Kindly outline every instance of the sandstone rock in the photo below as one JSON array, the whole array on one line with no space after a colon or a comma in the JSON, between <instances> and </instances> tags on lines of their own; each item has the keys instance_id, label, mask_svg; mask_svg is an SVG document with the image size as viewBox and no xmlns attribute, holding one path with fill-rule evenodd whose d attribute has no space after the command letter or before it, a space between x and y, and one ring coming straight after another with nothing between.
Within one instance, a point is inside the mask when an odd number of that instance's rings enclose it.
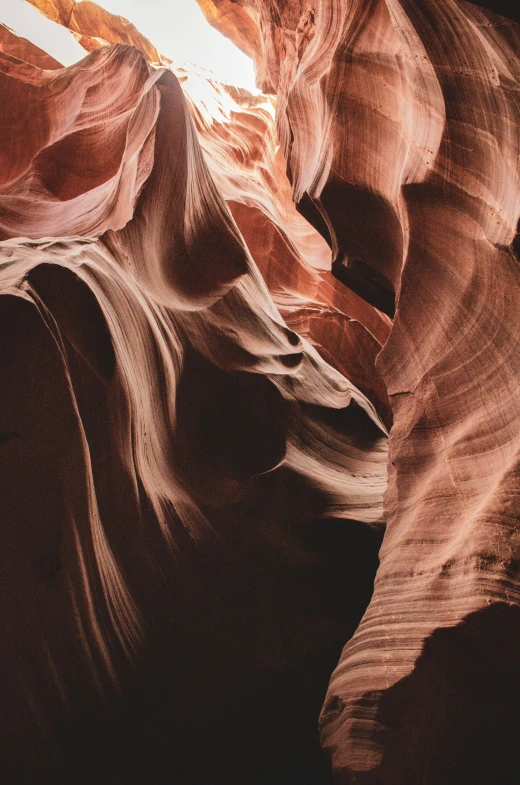
<instances>
[{"instance_id":1,"label":"sandstone rock","mask_svg":"<svg viewBox=\"0 0 520 785\"><path fill-rule=\"evenodd\" d=\"M326 679L346 642L321 712L321 738L337 782L387 785L516 783L518 617L519 341L516 313L520 272L513 248L520 212L518 106L520 27L464 0L370 1L199 0L209 20L255 59L261 96L219 84L207 74L165 67L166 60L131 24L91 3L53 2L33 4L75 33L91 55L65 70L28 42L3 31L0 73L4 129L0 168L0 310L3 401L0 453L10 483L0 502L9 526L3 527L2 675L6 704L8 782L97 781L107 739L113 740L104 781L201 783L215 778L248 785L328 782L313 736ZM200 739L213 736L207 762L200 760ZM385 521L375 592L370 598ZM222 756L229 745L237 753L233 763Z\"/></svg>"},{"instance_id":2,"label":"sandstone rock","mask_svg":"<svg viewBox=\"0 0 520 785\"><path fill-rule=\"evenodd\" d=\"M341 641L353 632L367 603L376 564L386 473L386 432L378 413L377 376L370 358L360 364L366 396L340 370L349 360L327 363L312 343L285 324L253 259L269 264L259 245L249 250L223 196L236 206L249 199L257 221L266 213L270 233L279 233L298 295L304 303L316 294L339 305L343 294L321 276L331 262L327 246L294 210L279 158L280 194L268 175L275 142L274 118L263 102L213 85L216 103L230 97L247 133L268 131L273 143L266 152L237 158L232 180L214 164L224 149L216 127L213 148L202 122L203 105L185 98L171 69L152 69L134 47L121 45L98 48L73 67L47 72L4 54L0 70L6 127L0 198L0 299L3 401L0 447L9 484L0 502L5 521L3 591L0 612L7 639L0 658L6 707L0 718L9 728L4 768L8 782L92 782L101 775L135 782L199 781L215 776L241 782L249 759L260 760L248 781L264 783L277 759L282 778L326 777L315 734L319 704ZM375 310L353 297L348 308L364 317L360 340L373 350L389 325ZM280 700L299 705L297 723L289 727L272 713ZM200 759L200 734L216 739L211 757ZM326 590L332 573L346 592L347 602ZM346 577L334 551L336 541L352 565ZM321 556L309 547L322 524L330 534L318 537ZM323 598L309 596L318 574ZM334 520L354 517L343 534ZM234 740L233 761L225 754L228 735ZM206 164L190 112L205 143ZM245 189L257 157L258 178ZM224 706L220 728L213 727L218 708ZM259 707L252 715L245 710L251 700Z\"/></svg>"},{"instance_id":3,"label":"sandstone rock","mask_svg":"<svg viewBox=\"0 0 520 785\"><path fill-rule=\"evenodd\" d=\"M61 63L38 47L30 41L18 35L5 25L0 24L0 50L5 54L13 56L45 70L53 70L61 67Z\"/></svg>"},{"instance_id":4,"label":"sandstone rock","mask_svg":"<svg viewBox=\"0 0 520 785\"><path fill-rule=\"evenodd\" d=\"M511 249L519 216L519 141L510 131L518 126L519 28L511 22L465 2L283 3L241 0L258 18L265 70L277 94L278 127L296 202L309 197L328 220L339 278L365 299L392 314L392 294L396 299L394 326L375 363L390 396L394 418L390 439L389 484L385 499L387 526L372 602L332 678L321 721L322 741L332 760L337 783L514 782L514 754L508 729L519 727L503 682L500 687L504 712L488 702L487 681L481 695L476 681L494 655L493 635L484 643L486 625L514 625L510 644L499 649L507 672L519 651L514 616L518 605L518 474L519 424L517 415L518 375L514 314L519 282L518 261ZM454 719L446 716L451 699L466 709ZM473 677L461 680L455 675L463 660ZM484 767L472 757L473 744L483 751ZM509 688L516 696L519 681L514 677ZM486 714L495 710L496 723Z\"/></svg>"},{"instance_id":5,"label":"sandstone rock","mask_svg":"<svg viewBox=\"0 0 520 785\"><path fill-rule=\"evenodd\" d=\"M68 28L70 22L74 7L76 5L75 0L27 0L33 5L44 15L48 18Z\"/></svg>"}]
</instances>

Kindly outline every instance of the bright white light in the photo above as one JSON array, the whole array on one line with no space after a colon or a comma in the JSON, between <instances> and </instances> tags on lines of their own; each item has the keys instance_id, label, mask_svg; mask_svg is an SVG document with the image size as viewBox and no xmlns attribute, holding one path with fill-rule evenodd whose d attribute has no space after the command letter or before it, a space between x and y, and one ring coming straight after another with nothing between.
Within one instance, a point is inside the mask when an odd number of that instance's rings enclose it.
<instances>
[{"instance_id":1,"label":"bright white light","mask_svg":"<svg viewBox=\"0 0 520 785\"><path fill-rule=\"evenodd\" d=\"M82 59L87 54L83 48L69 31L60 25L53 22L45 17L33 6L23 0L0 0L0 22L10 28L18 35L30 41L64 65L68 66Z\"/></svg>"},{"instance_id":2,"label":"bright white light","mask_svg":"<svg viewBox=\"0 0 520 785\"><path fill-rule=\"evenodd\" d=\"M218 80L240 87L256 93L253 62L227 39L210 26L195 0L99 0L98 4L110 12L124 17L134 24L137 29L151 41L158 51L173 61L174 68L185 63L191 63L213 72ZM69 31L44 17L37 9L24 0L0 0L0 22L10 27L19 35L25 37L65 65L69 65L83 58L86 53Z\"/></svg>"},{"instance_id":3,"label":"bright white light","mask_svg":"<svg viewBox=\"0 0 520 785\"><path fill-rule=\"evenodd\" d=\"M254 68L251 59L245 55L230 41L209 25L195 0L98 0L98 4L112 13L125 17L134 24L137 29L149 39L159 52L170 58L175 66L188 62L214 72L217 79L255 92Z\"/></svg>"}]
</instances>

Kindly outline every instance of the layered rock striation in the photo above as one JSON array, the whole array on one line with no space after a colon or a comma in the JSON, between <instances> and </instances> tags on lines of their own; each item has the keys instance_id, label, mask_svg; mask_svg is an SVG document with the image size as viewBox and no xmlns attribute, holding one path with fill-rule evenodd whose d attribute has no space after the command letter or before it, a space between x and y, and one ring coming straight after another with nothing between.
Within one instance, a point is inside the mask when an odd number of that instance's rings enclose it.
<instances>
[{"instance_id":1,"label":"layered rock striation","mask_svg":"<svg viewBox=\"0 0 520 785\"><path fill-rule=\"evenodd\" d=\"M388 397L373 362L389 331L389 319L331 277L331 248L294 208L276 133L272 100L220 85L207 76L160 66L138 40L109 46L92 26L75 32L91 53L68 69L7 29L0 63L4 134L0 196L0 309L3 369L0 450L6 485L1 500L3 526L2 623L6 636L1 655L2 684L7 698L1 717L6 739L2 764L7 782L177 781L198 783L205 780L266 783L276 764L279 781L329 781L317 742L317 717L328 677L344 640L353 634L370 596L381 535L387 457ZM200 737L207 739L207 756L200 756Z\"/></svg>"},{"instance_id":2,"label":"layered rock striation","mask_svg":"<svg viewBox=\"0 0 520 785\"><path fill-rule=\"evenodd\" d=\"M513 664L518 655L518 493L519 459L517 302L520 270L513 249L519 215L519 27L494 13L465 2L426 0L419 2L288 3L242 0L237 4L258 24L261 45L256 51L265 85L277 94L277 125L296 203L318 228L318 212L327 225L337 279L394 318L390 334L375 362L388 392L394 419L389 442L389 475L384 507L387 524L372 601L331 680L320 723L322 742L332 761L337 783L401 783L514 782L518 774L514 756L518 686ZM221 29L233 38L233 23L227 15Z\"/></svg>"},{"instance_id":3,"label":"layered rock striation","mask_svg":"<svg viewBox=\"0 0 520 785\"><path fill-rule=\"evenodd\" d=\"M210 20L254 58L262 96L253 96L194 70L176 69L129 23L89 2L33 2L87 50L85 59L69 68L5 27L0 30L0 90L3 101L0 200L1 458L6 482L2 498L2 684L8 697L1 718L5 733L6 782L168 782L329 783L317 743L318 712L335 665L320 719L321 741L337 783L409 784L516 783L514 751L519 684L518 499L518 261L513 249L519 213L519 26L464 0L307 1L251 0L198 2Z\"/></svg>"}]
</instances>

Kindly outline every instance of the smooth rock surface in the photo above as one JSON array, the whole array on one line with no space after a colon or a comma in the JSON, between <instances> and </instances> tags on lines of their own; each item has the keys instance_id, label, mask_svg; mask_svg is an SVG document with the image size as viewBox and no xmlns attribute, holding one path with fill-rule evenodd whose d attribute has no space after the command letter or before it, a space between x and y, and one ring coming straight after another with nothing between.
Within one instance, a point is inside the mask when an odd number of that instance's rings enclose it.
<instances>
[{"instance_id":1,"label":"smooth rock surface","mask_svg":"<svg viewBox=\"0 0 520 785\"><path fill-rule=\"evenodd\" d=\"M296 204L312 200L329 226L336 277L362 297L396 318L376 364L390 398L394 418L389 443L389 477L384 506L387 523L373 597L358 631L347 645L330 684L321 719L321 740L332 760L337 783L514 783L519 777L512 736L520 730L514 701L520 684L510 665L518 658L519 472L519 376L517 310L520 271L513 247L519 218L519 26L474 4L448 0L284 3L273 0L239 0L238 5L258 21L264 82L277 94L277 125ZM229 14L222 32L235 37Z\"/></svg>"},{"instance_id":2,"label":"smooth rock surface","mask_svg":"<svg viewBox=\"0 0 520 785\"><path fill-rule=\"evenodd\" d=\"M92 53L65 69L28 41L4 30L0 39L0 91L3 99L0 197L1 457L6 483L0 499L2 565L0 674L6 698L1 716L6 782L233 782L317 785L331 781L317 742L318 712L334 665L320 720L321 741L339 785L516 784L519 629L519 269L514 247L520 211L520 26L486 9L460 0L295 0L200 0L209 20L254 57L261 96L216 83L209 74L173 68L132 25L91 3L34 2Z\"/></svg>"},{"instance_id":3,"label":"smooth rock surface","mask_svg":"<svg viewBox=\"0 0 520 785\"><path fill-rule=\"evenodd\" d=\"M98 46L76 66L41 70L29 61L35 52L15 36L9 54L0 55L4 142L0 192L1 458L6 483L0 501L3 543L1 621L5 633L0 662L4 692L2 770L8 783L172 782L328 783L331 777L318 745L317 720L328 678L344 642L353 634L370 599L383 527L382 502L386 485L388 398L373 361L391 326L388 318L344 288L331 274L331 253L325 241L295 210L278 145L271 99L217 84L205 75L152 67L131 45Z\"/></svg>"}]
</instances>

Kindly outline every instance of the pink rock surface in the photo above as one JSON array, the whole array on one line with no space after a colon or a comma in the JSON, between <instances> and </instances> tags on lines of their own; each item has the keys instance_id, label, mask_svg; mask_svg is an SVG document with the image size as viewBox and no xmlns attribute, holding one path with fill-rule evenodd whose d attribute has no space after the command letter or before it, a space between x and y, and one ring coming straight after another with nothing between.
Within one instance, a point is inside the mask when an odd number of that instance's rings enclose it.
<instances>
[{"instance_id":1,"label":"pink rock surface","mask_svg":"<svg viewBox=\"0 0 520 785\"><path fill-rule=\"evenodd\" d=\"M519 216L519 26L463 0L375 0L368 2L253 0L199 2L209 19L255 58L261 97L217 83L207 74L172 69L135 27L93 4L37 1L41 11L73 31L91 55L66 69L5 30L0 48L3 142L0 152L0 318L2 407L0 458L7 481L2 497L1 622L6 633L0 654L6 782L234 782L320 785L329 781L314 738L327 680L346 642L330 683L320 719L321 741L338 783L396 785L518 782L515 755L519 685L518 499L520 431L517 306L520 271L512 248Z\"/></svg>"},{"instance_id":2,"label":"pink rock surface","mask_svg":"<svg viewBox=\"0 0 520 785\"><path fill-rule=\"evenodd\" d=\"M7 635L0 659L6 702L0 718L7 740L4 768L8 782L86 782L117 777L126 782L209 781L213 778L264 784L276 762L281 779L326 777L317 742L316 722L326 682L343 641L353 633L370 595L377 558L386 474L386 395L372 361L389 328L389 319L343 288L330 274L331 253L321 236L295 211L279 154L271 104L228 88L207 84L224 120L204 121L204 103L189 92L187 73L179 73L187 98L170 68L153 69L133 46L99 47L74 67L43 71L23 59L27 49L23 43L1 59L5 138L0 195L0 311L2 322L2 462L9 483L0 501L5 528L1 620ZM262 223L279 250L271 253L246 233ZM336 358L325 325L332 318L347 350ZM289 724L279 706L286 703L298 707ZM335 551L343 552L352 565L346 576ZM208 757L200 757L200 735L207 739Z\"/></svg>"},{"instance_id":3,"label":"pink rock surface","mask_svg":"<svg viewBox=\"0 0 520 785\"><path fill-rule=\"evenodd\" d=\"M389 477L384 506L387 524L373 598L358 630L346 647L331 681L321 718L321 741L331 758L337 783L401 783L514 782L518 775L513 755L519 678L511 676L519 648L518 578L519 452L517 318L519 267L512 248L519 216L518 96L520 28L514 23L468 3L444 0L417 2L289 3L240 0L239 4L258 20L266 81L277 94L277 124L296 203L309 196L327 219L336 256L337 276L364 298L392 314L395 294L395 317L389 337L375 362L390 397L394 421L390 436Z\"/></svg>"}]
</instances>

